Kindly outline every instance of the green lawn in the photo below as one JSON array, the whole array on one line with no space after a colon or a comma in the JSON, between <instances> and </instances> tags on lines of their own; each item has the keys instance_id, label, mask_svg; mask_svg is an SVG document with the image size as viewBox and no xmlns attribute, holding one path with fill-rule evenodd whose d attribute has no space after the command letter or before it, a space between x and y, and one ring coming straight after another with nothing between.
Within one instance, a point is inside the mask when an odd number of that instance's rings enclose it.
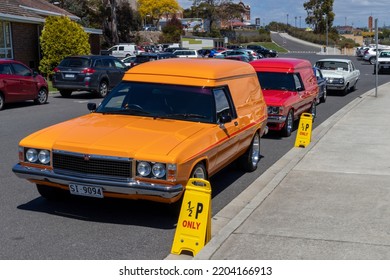
<instances>
[{"instance_id":1,"label":"green lawn","mask_svg":"<svg viewBox=\"0 0 390 280\"><path fill-rule=\"evenodd\" d=\"M53 88L52 81L49 80L48 82L49 92L54 92L59 91L57 89Z\"/></svg>"}]
</instances>

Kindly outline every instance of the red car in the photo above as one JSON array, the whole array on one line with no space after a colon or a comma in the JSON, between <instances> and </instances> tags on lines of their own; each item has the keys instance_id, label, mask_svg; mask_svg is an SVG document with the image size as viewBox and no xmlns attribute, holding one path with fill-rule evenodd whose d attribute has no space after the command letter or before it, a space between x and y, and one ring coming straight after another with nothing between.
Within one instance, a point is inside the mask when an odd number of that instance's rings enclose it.
<instances>
[{"instance_id":1,"label":"red car","mask_svg":"<svg viewBox=\"0 0 390 280\"><path fill-rule=\"evenodd\" d=\"M22 63L14 60L10 60L0 59L0 110L4 109L4 104L9 103L18 102L28 100L33 100L37 104L43 104L47 102L48 96L48 85L45 79L41 76Z\"/></svg>"},{"instance_id":2,"label":"red car","mask_svg":"<svg viewBox=\"0 0 390 280\"><path fill-rule=\"evenodd\" d=\"M249 62L256 70L263 93L268 109L268 120L267 125L270 130L275 130L280 131L283 136L290 136L294 126L294 121L298 119L303 112L310 112L315 118L316 112L317 95L319 90L316 77L315 76L311 64L308 60L289 58L266 58Z\"/></svg>"}]
</instances>

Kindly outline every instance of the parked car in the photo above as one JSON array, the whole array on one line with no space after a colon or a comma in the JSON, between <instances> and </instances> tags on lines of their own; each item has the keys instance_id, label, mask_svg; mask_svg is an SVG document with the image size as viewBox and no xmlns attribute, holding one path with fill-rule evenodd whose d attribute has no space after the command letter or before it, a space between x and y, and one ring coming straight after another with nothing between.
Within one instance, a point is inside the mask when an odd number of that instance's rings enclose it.
<instances>
[{"instance_id":1,"label":"parked car","mask_svg":"<svg viewBox=\"0 0 390 280\"><path fill-rule=\"evenodd\" d=\"M311 113L315 118L318 90L317 81L310 63L308 60L291 58L265 58L250 62L250 63L256 70L268 109L268 126L270 130L279 131L283 136L287 137L291 135L294 125L294 121L298 119L302 113L307 112Z\"/></svg>"},{"instance_id":2,"label":"parked car","mask_svg":"<svg viewBox=\"0 0 390 280\"><path fill-rule=\"evenodd\" d=\"M390 69L390 50L384 50L382 51L381 51L378 57L378 74L380 74L386 71L389 71ZM374 75L376 72L376 65L374 65Z\"/></svg>"},{"instance_id":3,"label":"parked car","mask_svg":"<svg viewBox=\"0 0 390 280\"><path fill-rule=\"evenodd\" d=\"M59 90L62 97L69 97L73 91L87 91L95 93L100 97L105 97L109 91L119 83L128 67L120 60L112 56L101 56L88 55L84 56L69 56L62 60L58 66L54 69L53 82L53 87Z\"/></svg>"},{"instance_id":4,"label":"parked car","mask_svg":"<svg viewBox=\"0 0 390 280\"><path fill-rule=\"evenodd\" d=\"M225 58L227 56L244 55L248 57L249 61L255 60L255 57L253 55L246 51L242 50L227 50L215 54L214 57L217 58Z\"/></svg>"},{"instance_id":5,"label":"parked car","mask_svg":"<svg viewBox=\"0 0 390 280\"><path fill-rule=\"evenodd\" d=\"M360 75L360 71L357 69L355 67L351 60L347 59L327 58L329 59L322 59L316 62L315 66L321 70L323 75L327 81L327 90L331 90L340 91L344 94L346 94L350 91L354 91L356 89L356 85L359 79Z\"/></svg>"},{"instance_id":6,"label":"parked car","mask_svg":"<svg viewBox=\"0 0 390 280\"><path fill-rule=\"evenodd\" d=\"M325 103L327 98L326 78L323 76L322 72L319 68L315 67L313 67L313 70L316 77L319 90L317 98L317 103Z\"/></svg>"},{"instance_id":7,"label":"parked car","mask_svg":"<svg viewBox=\"0 0 390 280\"><path fill-rule=\"evenodd\" d=\"M383 50L390 50L390 46L380 45L382 46L378 46L378 50L376 47L370 47L365 50L363 56L363 60L367 61L368 62L373 65L374 63L375 65L376 61L377 51L379 51L379 52Z\"/></svg>"},{"instance_id":8,"label":"parked car","mask_svg":"<svg viewBox=\"0 0 390 280\"><path fill-rule=\"evenodd\" d=\"M271 57L276 57L278 56L278 52L274 50L268 49L260 45L247 45L246 47L247 49L251 49L255 51L259 54L266 58Z\"/></svg>"},{"instance_id":9,"label":"parked car","mask_svg":"<svg viewBox=\"0 0 390 280\"><path fill-rule=\"evenodd\" d=\"M102 50L100 54L103 55L110 55L114 56L118 58L124 58L129 56L133 56L137 55L139 50L137 46L134 44L120 44L112 47L107 50Z\"/></svg>"},{"instance_id":10,"label":"parked car","mask_svg":"<svg viewBox=\"0 0 390 280\"><path fill-rule=\"evenodd\" d=\"M212 50L213 49L200 49L198 50L197 51L198 55L202 57L208 57Z\"/></svg>"},{"instance_id":11,"label":"parked car","mask_svg":"<svg viewBox=\"0 0 390 280\"><path fill-rule=\"evenodd\" d=\"M43 104L47 102L48 98L48 85L45 79L40 75L22 63L14 60L0 59L0 111L4 108L5 104L9 103L32 100L37 104Z\"/></svg>"},{"instance_id":12,"label":"parked car","mask_svg":"<svg viewBox=\"0 0 390 280\"><path fill-rule=\"evenodd\" d=\"M169 52L162 52L160 53L143 53L139 55L136 56L134 60L131 61L129 67L133 67L140 64L151 61L163 59L172 58L178 57L174 54Z\"/></svg>"},{"instance_id":13,"label":"parked car","mask_svg":"<svg viewBox=\"0 0 390 280\"><path fill-rule=\"evenodd\" d=\"M249 57L245 55L229 55L224 57L226 58L224 59L228 59L241 61L246 62L250 62Z\"/></svg>"},{"instance_id":14,"label":"parked car","mask_svg":"<svg viewBox=\"0 0 390 280\"><path fill-rule=\"evenodd\" d=\"M196 50L177 50L173 52L174 55L181 58L196 58L200 57L200 56Z\"/></svg>"},{"instance_id":15,"label":"parked car","mask_svg":"<svg viewBox=\"0 0 390 280\"><path fill-rule=\"evenodd\" d=\"M121 60L127 67L132 67L134 64L136 60L136 56L129 56Z\"/></svg>"},{"instance_id":16,"label":"parked car","mask_svg":"<svg viewBox=\"0 0 390 280\"><path fill-rule=\"evenodd\" d=\"M226 166L236 160L245 171L255 171L260 159L260 137L266 133L267 109L257 77L253 67L245 63L221 59L197 59L175 58L154 61L142 64L127 71L123 80L98 106L94 103L87 104L91 113L47 128L24 138L19 144L19 162L12 169L17 176L34 182L40 194L47 199L54 199L62 196L64 190L72 194L102 198L111 197L130 199L142 199L168 203L173 203L180 200L189 178L207 179Z\"/></svg>"}]
</instances>

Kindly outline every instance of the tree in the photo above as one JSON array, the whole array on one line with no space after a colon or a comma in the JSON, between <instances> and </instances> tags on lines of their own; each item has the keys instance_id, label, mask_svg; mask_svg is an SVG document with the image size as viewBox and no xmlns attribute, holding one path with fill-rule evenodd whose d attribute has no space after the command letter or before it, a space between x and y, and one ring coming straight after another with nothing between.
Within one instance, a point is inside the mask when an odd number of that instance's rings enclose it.
<instances>
[{"instance_id":1,"label":"tree","mask_svg":"<svg viewBox=\"0 0 390 280\"><path fill-rule=\"evenodd\" d=\"M211 32L215 29L217 29L215 25L215 22L219 20L229 20L223 16L227 14L222 12L224 11L223 10L227 5L232 4L232 0L193 0L193 6L197 7L197 15L198 13L200 18L201 17L205 19L209 22L209 31Z\"/></svg>"},{"instance_id":2,"label":"tree","mask_svg":"<svg viewBox=\"0 0 390 280\"><path fill-rule=\"evenodd\" d=\"M326 27L328 27L328 30L332 28L335 15L333 11L333 6L334 0L310 0L303 3L304 8L307 12L306 23L313 26L314 33L319 33L324 34L326 31Z\"/></svg>"},{"instance_id":3,"label":"tree","mask_svg":"<svg viewBox=\"0 0 390 280\"><path fill-rule=\"evenodd\" d=\"M181 10L181 9L177 1L175 0L138 0L138 10L142 18L146 19L147 17L151 17L153 23L154 21L156 26L157 25L161 17L166 16L168 19L168 16L172 14L177 14L175 13Z\"/></svg>"},{"instance_id":4,"label":"tree","mask_svg":"<svg viewBox=\"0 0 390 280\"><path fill-rule=\"evenodd\" d=\"M159 39L160 43L166 43L179 42L180 40L181 35L183 35L183 27L181 21L177 18L175 14L174 14L171 19L167 22L166 26L164 26L162 30L162 34Z\"/></svg>"},{"instance_id":5,"label":"tree","mask_svg":"<svg viewBox=\"0 0 390 280\"><path fill-rule=\"evenodd\" d=\"M238 19L241 21L243 21L242 15L245 13L245 10L243 6L238 4L232 3L226 3L221 5L219 15L222 20L232 23L233 20ZM232 26L230 23L230 28L232 28Z\"/></svg>"},{"instance_id":6,"label":"tree","mask_svg":"<svg viewBox=\"0 0 390 280\"><path fill-rule=\"evenodd\" d=\"M88 35L78 23L72 21L67 17L63 16L59 17L55 16L50 16L45 19L45 24L40 37L40 41L43 59L40 61L39 70L47 75L53 74L53 69L59 64L61 60L67 56L74 55L85 55L90 53L90 47Z\"/></svg>"}]
</instances>

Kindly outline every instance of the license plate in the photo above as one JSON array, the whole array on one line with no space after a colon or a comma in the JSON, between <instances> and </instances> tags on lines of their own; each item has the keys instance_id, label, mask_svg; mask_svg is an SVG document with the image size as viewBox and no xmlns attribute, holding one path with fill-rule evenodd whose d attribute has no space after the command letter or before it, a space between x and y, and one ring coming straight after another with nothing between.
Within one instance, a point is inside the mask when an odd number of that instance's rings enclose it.
<instances>
[{"instance_id":1,"label":"license plate","mask_svg":"<svg viewBox=\"0 0 390 280\"><path fill-rule=\"evenodd\" d=\"M103 198L103 192L101 187L89 186L74 184L69 184L69 189L71 194L75 195L86 196L90 197Z\"/></svg>"},{"instance_id":2,"label":"license plate","mask_svg":"<svg viewBox=\"0 0 390 280\"><path fill-rule=\"evenodd\" d=\"M75 74L65 74L65 78L74 78L75 76Z\"/></svg>"}]
</instances>

